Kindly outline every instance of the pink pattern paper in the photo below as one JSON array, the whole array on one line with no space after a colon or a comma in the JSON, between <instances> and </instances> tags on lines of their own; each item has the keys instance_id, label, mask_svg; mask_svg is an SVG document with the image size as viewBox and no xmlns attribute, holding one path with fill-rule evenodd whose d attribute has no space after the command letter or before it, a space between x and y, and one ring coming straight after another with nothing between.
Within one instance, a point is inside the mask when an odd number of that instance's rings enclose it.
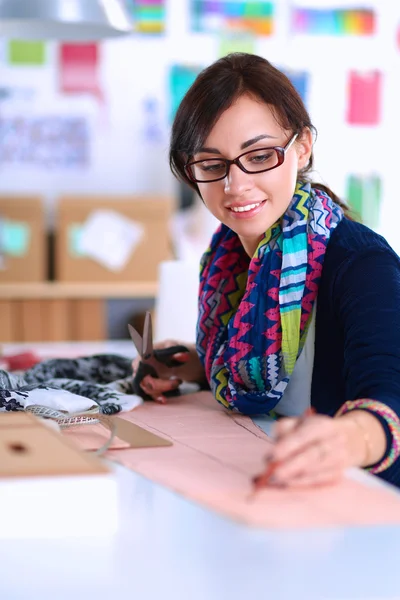
<instances>
[{"instance_id":1,"label":"pink pattern paper","mask_svg":"<svg viewBox=\"0 0 400 600\"><path fill-rule=\"evenodd\" d=\"M165 405L148 402L129 413L124 413L122 417L174 442L171 447L109 450L106 457L131 469L220 514L251 526L275 529L288 529L387 524L400 524L400 495L382 486L369 486L346 477L339 484L304 490L267 488L251 498L251 478L263 468L263 457L270 442L265 434L247 417L227 411L215 401L210 393L202 392L193 395L172 399Z\"/></svg>"}]
</instances>

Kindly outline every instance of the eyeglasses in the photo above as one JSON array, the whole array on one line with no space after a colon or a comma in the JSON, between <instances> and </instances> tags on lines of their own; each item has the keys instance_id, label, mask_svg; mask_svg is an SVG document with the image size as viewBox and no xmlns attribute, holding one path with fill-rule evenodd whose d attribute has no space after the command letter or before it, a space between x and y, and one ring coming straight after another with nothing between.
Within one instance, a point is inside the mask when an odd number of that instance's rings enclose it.
<instances>
[{"instance_id":1,"label":"eyeglasses","mask_svg":"<svg viewBox=\"0 0 400 600\"><path fill-rule=\"evenodd\" d=\"M286 153L299 135L296 132L284 147L273 147L259 148L245 152L232 160L220 158L205 159L186 163L184 167L186 174L193 182L202 183L207 183L221 180L228 176L231 165L235 164L244 172L248 174L265 172L279 167L284 161Z\"/></svg>"}]
</instances>

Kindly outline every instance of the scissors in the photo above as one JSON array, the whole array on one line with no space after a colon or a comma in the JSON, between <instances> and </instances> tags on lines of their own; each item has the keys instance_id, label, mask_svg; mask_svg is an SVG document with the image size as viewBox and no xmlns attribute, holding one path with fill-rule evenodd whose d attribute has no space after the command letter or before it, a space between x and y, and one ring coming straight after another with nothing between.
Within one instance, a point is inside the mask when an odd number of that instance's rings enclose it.
<instances>
[{"instance_id":1,"label":"scissors","mask_svg":"<svg viewBox=\"0 0 400 600\"><path fill-rule=\"evenodd\" d=\"M145 400L153 399L143 391L140 384L145 376L150 375L155 378L158 378L157 367L153 365L155 361L170 368L181 366L183 363L173 358L175 354L180 353L189 352L188 348L183 345L176 345L161 349L154 349L153 344L152 321L150 312L146 311L142 337L131 324L128 324L128 329L133 342L141 359L132 383L133 393L140 396ZM175 389L163 394L165 396L174 396L179 395L179 390ZM148 363L151 359L152 364Z\"/></svg>"}]
</instances>

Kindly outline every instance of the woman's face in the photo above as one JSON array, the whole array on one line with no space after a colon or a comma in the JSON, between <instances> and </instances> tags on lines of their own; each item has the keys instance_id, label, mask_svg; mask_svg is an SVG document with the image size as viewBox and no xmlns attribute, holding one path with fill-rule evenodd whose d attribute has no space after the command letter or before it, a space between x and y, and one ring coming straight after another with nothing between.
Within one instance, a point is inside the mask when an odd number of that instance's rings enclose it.
<instances>
[{"instance_id":1,"label":"woman's face","mask_svg":"<svg viewBox=\"0 0 400 600\"><path fill-rule=\"evenodd\" d=\"M293 196L298 171L307 165L312 149L312 133L307 129L300 138L296 140L286 152L284 163L271 171L247 174L236 165L231 165L228 175L224 179L214 182L198 183L199 190L206 206L215 217L238 234L248 254L252 256L260 240L264 234L285 212ZM195 154L193 160L215 159L222 158L233 159L247 151L276 146L284 147L296 132L282 130L269 106L248 96L241 96L234 104L223 113L214 126L200 151Z\"/></svg>"}]
</instances>

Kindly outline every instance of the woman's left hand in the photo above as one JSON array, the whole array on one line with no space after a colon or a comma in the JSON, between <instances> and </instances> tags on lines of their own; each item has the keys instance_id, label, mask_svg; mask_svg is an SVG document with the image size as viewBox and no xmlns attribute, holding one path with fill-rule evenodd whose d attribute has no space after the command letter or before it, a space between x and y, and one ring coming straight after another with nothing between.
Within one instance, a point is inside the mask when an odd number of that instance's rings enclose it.
<instances>
[{"instance_id":1,"label":"woman's left hand","mask_svg":"<svg viewBox=\"0 0 400 600\"><path fill-rule=\"evenodd\" d=\"M358 453L358 444L355 452L351 437L355 432L349 424L348 419L330 417L322 415L313 415L306 418L284 418L275 423L274 436L276 440L267 457L266 471L270 471L271 475L268 480L268 485L302 487L335 483L341 478L346 468L356 465L363 458L354 455Z\"/></svg>"}]
</instances>

